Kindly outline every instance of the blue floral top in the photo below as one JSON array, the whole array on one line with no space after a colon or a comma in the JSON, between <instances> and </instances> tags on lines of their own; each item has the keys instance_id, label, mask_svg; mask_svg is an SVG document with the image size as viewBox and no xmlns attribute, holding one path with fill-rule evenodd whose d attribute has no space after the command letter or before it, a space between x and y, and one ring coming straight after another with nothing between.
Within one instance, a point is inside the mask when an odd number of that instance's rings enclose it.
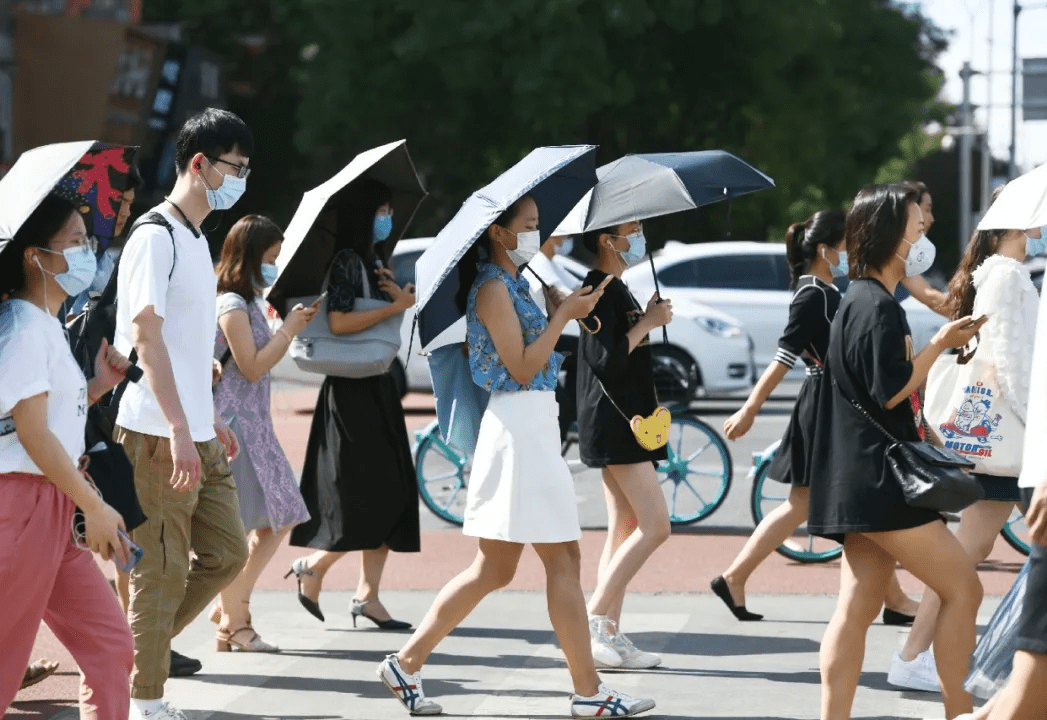
<instances>
[{"instance_id":1,"label":"blue floral top","mask_svg":"<svg viewBox=\"0 0 1047 720\"><path fill-rule=\"evenodd\" d=\"M522 385L513 379L499 356L489 333L478 317L476 309L476 298L479 288L489 280L498 279L506 285L521 325L525 347L534 342L547 327L547 321L543 313L531 296L528 281L519 273L515 278L498 265L482 261L478 267L478 276L470 291L467 302L467 340L469 351L469 365L473 382L491 392L503 391L554 390L564 356L556 352L551 353L549 360L527 385Z\"/></svg>"}]
</instances>

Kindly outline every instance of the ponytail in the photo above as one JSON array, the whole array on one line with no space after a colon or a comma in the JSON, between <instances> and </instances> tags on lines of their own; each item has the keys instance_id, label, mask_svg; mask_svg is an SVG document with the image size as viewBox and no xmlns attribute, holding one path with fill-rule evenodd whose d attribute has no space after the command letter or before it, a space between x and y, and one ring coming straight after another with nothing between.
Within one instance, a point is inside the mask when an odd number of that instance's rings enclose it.
<instances>
[{"instance_id":1,"label":"ponytail","mask_svg":"<svg viewBox=\"0 0 1047 720\"><path fill-rule=\"evenodd\" d=\"M801 276L808 273L812 262L816 259L818 246L823 244L835 248L844 237L845 214L841 211L831 210L824 210L816 213L803 222L790 225L786 233L786 246L790 275L790 288L795 289Z\"/></svg>"},{"instance_id":2,"label":"ponytail","mask_svg":"<svg viewBox=\"0 0 1047 720\"><path fill-rule=\"evenodd\" d=\"M811 258L806 257L803 243L806 230L804 223L793 223L786 231L786 252L789 265L790 279L790 288L794 290L800 277L807 272Z\"/></svg>"}]
</instances>

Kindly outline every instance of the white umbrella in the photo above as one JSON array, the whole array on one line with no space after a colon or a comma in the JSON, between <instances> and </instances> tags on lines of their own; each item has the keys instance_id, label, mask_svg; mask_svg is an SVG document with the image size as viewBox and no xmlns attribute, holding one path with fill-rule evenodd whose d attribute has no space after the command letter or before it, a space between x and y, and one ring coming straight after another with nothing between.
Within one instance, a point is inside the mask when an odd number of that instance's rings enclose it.
<instances>
[{"instance_id":1,"label":"white umbrella","mask_svg":"<svg viewBox=\"0 0 1047 720\"><path fill-rule=\"evenodd\" d=\"M47 145L27 151L21 155L11 169L0 181L0 251L4 248L26 220L56 185L94 145L95 141L90 140Z\"/></svg>"},{"instance_id":2,"label":"white umbrella","mask_svg":"<svg viewBox=\"0 0 1047 720\"><path fill-rule=\"evenodd\" d=\"M1027 229L1041 227L1047 225L1047 163L1009 182L989 208L977 226L977 230L1010 229Z\"/></svg>"}]
</instances>

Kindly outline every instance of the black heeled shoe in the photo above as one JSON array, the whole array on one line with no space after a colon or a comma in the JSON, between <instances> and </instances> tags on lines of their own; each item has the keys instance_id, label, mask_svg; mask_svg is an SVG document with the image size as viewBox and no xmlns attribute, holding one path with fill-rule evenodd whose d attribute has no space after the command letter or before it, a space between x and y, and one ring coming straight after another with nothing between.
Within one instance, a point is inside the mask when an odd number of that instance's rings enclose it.
<instances>
[{"instance_id":1,"label":"black heeled shoe","mask_svg":"<svg viewBox=\"0 0 1047 720\"><path fill-rule=\"evenodd\" d=\"M304 595L302 591L302 583L301 579L303 575L309 575L311 576L315 574L307 565L307 558L300 558L292 562L290 570L285 574L284 578L287 579L294 573L298 586L298 591L297 596L300 603L308 612L322 622L326 621L318 603Z\"/></svg>"},{"instance_id":2,"label":"black heeled shoe","mask_svg":"<svg viewBox=\"0 0 1047 720\"><path fill-rule=\"evenodd\" d=\"M366 613L365 607L373 601L359 601L354 598L352 602L351 613L354 628L357 628L357 618L361 616L369 620L382 630L403 630L412 628L412 624L407 622L393 619L392 618L380 621Z\"/></svg>"},{"instance_id":3,"label":"black heeled shoe","mask_svg":"<svg viewBox=\"0 0 1047 720\"><path fill-rule=\"evenodd\" d=\"M910 615L889 609L890 608L884 607L882 618L883 625L896 626L905 626L912 625L915 619L915 616Z\"/></svg>"},{"instance_id":4,"label":"black heeled shoe","mask_svg":"<svg viewBox=\"0 0 1047 720\"><path fill-rule=\"evenodd\" d=\"M759 621L763 619L763 615L748 611L744 605L736 605L725 580L722 576L719 576L710 583L711 589L724 603L736 618L740 621Z\"/></svg>"}]
</instances>

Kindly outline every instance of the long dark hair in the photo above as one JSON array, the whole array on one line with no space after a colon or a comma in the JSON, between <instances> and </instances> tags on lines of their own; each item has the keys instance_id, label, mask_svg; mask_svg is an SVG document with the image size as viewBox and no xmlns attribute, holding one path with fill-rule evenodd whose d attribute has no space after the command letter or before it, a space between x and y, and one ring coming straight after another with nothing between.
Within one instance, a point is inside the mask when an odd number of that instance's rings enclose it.
<instances>
[{"instance_id":1,"label":"long dark hair","mask_svg":"<svg viewBox=\"0 0 1047 720\"><path fill-rule=\"evenodd\" d=\"M1011 231L1007 229L994 229L990 230L976 230L973 234L959 265L948 285L948 296L946 307L952 320L959 319L972 313L976 292L973 282L973 272L989 257L998 252L1000 241ZM1004 187L1000 186L993 194L990 204L996 200Z\"/></svg>"},{"instance_id":2,"label":"long dark hair","mask_svg":"<svg viewBox=\"0 0 1047 720\"><path fill-rule=\"evenodd\" d=\"M480 249L485 250L489 258L492 243L489 226L466 252L458 264L459 287L454 298L460 314L465 315L469 292L478 275L477 265L480 259ZM515 201L503 212L496 218L492 224L505 228L515 219L524 200L530 198L530 194L525 194Z\"/></svg>"},{"instance_id":3,"label":"long dark hair","mask_svg":"<svg viewBox=\"0 0 1047 720\"><path fill-rule=\"evenodd\" d=\"M351 249L364 260L367 265L373 265L378 257L375 250L374 235L374 223L377 209L391 201L391 191L386 185L370 178L364 177L351 183L336 200L336 234L335 254L345 249Z\"/></svg>"},{"instance_id":4,"label":"long dark hair","mask_svg":"<svg viewBox=\"0 0 1047 720\"><path fill-rule=\"evenodd\" d=\"M23 260L25 250L31 247L46 248L51 240L61 231L72 215L78 214L77 208L67 200L55 194L48 194L21 226L0 254L0 297L8 296L25 288L27 280Z\"/></svg>"},{"instance_id":5,"label":"long dark hair","mask_svg":"<svg viewBox=\"0 0 1047 720\"><path fill-rule=\"evenodd\" d=\"M917 189L905 184L895 183L868 186L859 191L847 214L845 232L851 279L865 278L871 271L879 271L890 261L905 234L910 205L916 203Z\"/></svg>"},{"instance_id":6,"label":"long dark hair","mask_svg":"<svg viewBox=\"0 0 1047 720\"><path fill-rule=\"evenodd\" d=\"M279 227L269 218L259 215L247 215L235 223L224 240L216 273L219 293L233 292L239 295L248 303L253 302L256 296L256 282L261 280L262 258L269 249L283 240L283 235Z\"/></svg>"},{"instance_id":7,"label":"long dark hair","mask_svg":"<svg viewBox=\"0 0 1047 720\"><path fill-rule=\"evenodd\" d=\"M823 244L835 249L843 238L845 225L845 215L842 211L832 210L821 210L803 222L791 224L786 233L786 245L790 276L790 288L795 289L801 276L808 273L812 261L816 259L818 245Z\"/></svg>"}]
</instances>

